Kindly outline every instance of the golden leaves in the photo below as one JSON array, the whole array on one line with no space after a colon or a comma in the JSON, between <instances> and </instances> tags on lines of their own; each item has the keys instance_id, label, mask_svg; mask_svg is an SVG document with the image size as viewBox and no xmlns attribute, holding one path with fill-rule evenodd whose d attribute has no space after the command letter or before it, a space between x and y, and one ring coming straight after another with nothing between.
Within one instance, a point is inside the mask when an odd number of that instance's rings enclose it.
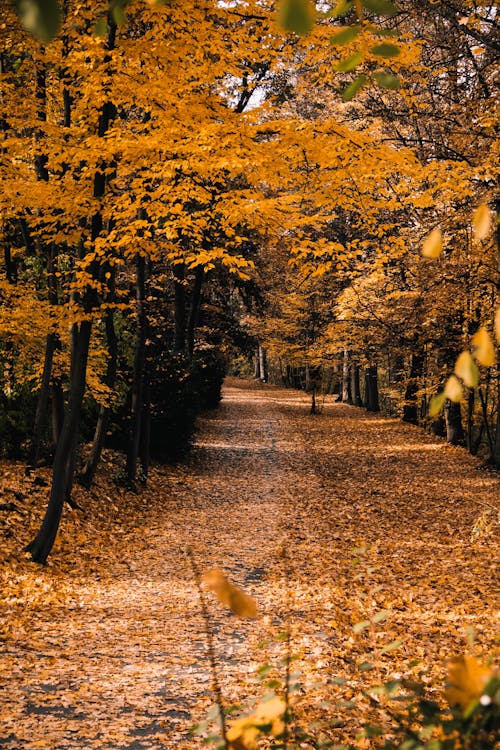
<instances>
[{"instance_id":1,"label":"golden leaves","mask_svg":"<svg viewBox=\"0 0 500 750\"><path fill-rule=\"evenodd\" d=\"M284 719L286 708L285 701L280 697L275 695L266 700L262 701L250 715L239 718L232 722L227 733L228 746L233 750L254 750L257 746L259 737L263 734L278 737L283 734L285 728Z\"/></svg>"},{"instance_id":2,"label":"golden leaves","mask_svg":"<svg viewBox=\"0 0 500 750\"><path fill-rule=\"evenodd\" d=\"M221 603L230 608L234 615L244 618L257 618L257 606L255 600L242 589L233 583L218 569L213 569L204 573L202 577L203 582L208 590L213 592Z\"/></svg>"},{"instance_id":3,"label":"golden leaves","mask_svg":"<svg viewBox=\"0 0 500 750\"><path fill-rule=\"evenodd\" d=\"M479 371L469 351L463 351L459 356L455 364L454 372L464 383L468 387L474 387L478 385L479 379Z\"/></svg>"},{"instance_id":4,"label":"golden leaves","mask_svg":"<svg viewBox=\"0 0 500 750\"><path fill-rule=\"evenodd\" d=\"M473 337L471 342L474 352L474 356L481 365L488 367L493 365L495 361L495 352L494 345L490 336L484 327L479 329Z\"/></svg>"},{"instance_id":5,"label":"golden leaves","mask_svg":"<svg viewBox=\"0 0 500 750\"><path fill-rule=\"evenodd\" d=\"M422 250L422 256L426 258L433 259L437 258L441 254L443 247L443 236L440 228L434 228L427 236L423 243Z\"/></svg>"},{"instance_id":6,"label":"golden leaves","mask_svg":"<svg viewBox=\"0 0 500 750\"><path fill-rule=\"evenodd\" d=\"M448 702L452 706L459 705L465 712L471 703L479 700L483 694L488 683L495 675L493 668L483 664L474 656L467 655L452 658L448 665L448 685L445 691L445 696Z\"/></svg>"},{"instance_id":7,"label":"golden leaves","mask_svg":"<svg viewBox=\"0 0 500 750\"><path fill-rule=\"evenodd\" d=\"M477 240L481 240L486 238L490 232L492 221L492 214L487 204L481 204L474 213L472 223L474 234Z\"/></svg>"}]
</instances>

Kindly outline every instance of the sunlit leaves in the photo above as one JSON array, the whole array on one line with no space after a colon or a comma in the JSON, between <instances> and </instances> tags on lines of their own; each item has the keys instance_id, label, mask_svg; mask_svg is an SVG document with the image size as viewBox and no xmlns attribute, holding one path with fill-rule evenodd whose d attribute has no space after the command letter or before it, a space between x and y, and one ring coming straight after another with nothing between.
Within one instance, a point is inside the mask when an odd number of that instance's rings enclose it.
<instances>
[{"instance_id":1,"label":"sunlit leaves","mask_svg":"<svg viewBox=\"0 0 500 750\"><path fill-rule=\"evenodd\" d=\"M471 343L473 348L474 356L481 365L488 367L493 365L495 361L495 350L493 342L489 334L485 328L480 328L473 337Z\"/></svg>"},{"instance_id":2,"label":"sunlit leaves","mask_svg":"<svg viewBox=\"0 0 500 750\"><path fill-rule=\"evenodd\" d=\"M500 344L500 306L496 311L494 325L495 335L497 343Z\"/></svg>"},{"instance_id":3,"label":"sunlit leaves","mask_svg":"<svg viewBox=\"0 0 500 750\"><path fill-rule=\"evenodd\" d=\"M438 258L443 249L443 236L440 228L434 228L425 239L422 248L422 256L426 258L433 259Z\"/></svg>"},{"instance_id":4,"label":"sunlit leaves","mask_svg":"<svg viewBox=\"0 0 500 750\"><path fill-rule=\"evenodd\" d=\"M485 239L489 235L492 223L491 218L492 220L491 212L488 205L483 204L478 207L474 213L472 222L475 238L479 240Z\"/></svg>"},{"instance_id":5,"label":"sunlit leaves","mask_svg":"<svg viewBox=\"0 0 500 750\"><path fill-rule=\"evenodd\" d=\"M493 669L483 664L474 656L467 655L453 658L448 665L448 684L444 695L451 706L459 705L465 712L472 701L478 701L483 694L488 683L494 675Z\"/></svg>"},{"instance_id":6,"label":"sunlit leaves","mask_svg":"<svg viewBox=\"0 0 500 750\"><path fill-rule=\"evenodd\" d=\"M463 394L463 389L462 385L460 381L455 375L451 375L446 382L444 392L444 396L450 400L454 402L460 402L462 398Z\"/></svg>"},{"instance_id":7,"label":"sunlit leaves","mask_svg":"<svg viewBox=\"0 0 500 750\"><path fill-rule=\"evenodd\" d=\"M308 0L282 0L281 3L278 16L280 24L287 30L302 35L308 34L312 29L314 24L315 12L313 4Z\"/></svg>"},{"instance_id":8,"label":"sunlit leaves","mask_svg":"<svg viewBox=\"0 0 500 750\"><path fill-rule=\"evenodd\" d=\"M341 31L337 33L330 38L330 43L333 45L344 45L351 42L357 38L362 28L358 25L354 25L345 28Z\"/></svg>"},{"instance_id":9,"label":"sunlit leaves","mask_svg":"<svg viewBox=\"0 0 500 750\"><path fill-rule=\"evenodd\" d=\"M221 603L230 608L234 615L244 618L253 618L257 617L257 606L255 600L240 588L234 584L218 569L213 569L203 574L203 582L207 589L213 592L217 597Z\"/></svg>"},{"instance_id":10,"label":"sunlit leaves","mask_svg":"<svg viewBox=\"0 0 500 750\"><path fill-rule=\"evenodd\" d=\"M287 703L281 697L271 694L268 699L260 702L252 713L230 722L226 737L230 748L234 750L254 750L258 745L258 739L263 735L278 737L285 731L284 717Z\"/></svg>"},{"instance_id":11,"label":"sunlit leaves","mask_svg":"<svg viewBox=\"0 0 500 750\"><path fill-rule=\"evenodd\" d=\"M346 0L339 0L331 11L329 11L327 15L330 17L338 17L342 16L346 14L351 10L353 6L353 2L349 2Z\"/></svg>"},{"instance_id":12,"label":"sunlit leaves","mask_svg":"<svg viewBox=\"0 0 500 750\"><path fill-rule=\"evenodd\" d=\"M61 12L58 0L16 0L15 5L16 11L25 29L30 32L38 39L43 42L48 42L56 36L59 30L61 22Z\"/></svg>"},{"instance_id":13,"label":"sunlit leaves","mask_svg":"<svg viewBox=\"0 0 500 750\"><path fill-rule=\"evenodd\" d=\"M429 406L428 411L430 417L436 417L441 411L444 407L447 397L444 391L439 394L435 395L431 398Z\"/></svg>"},{"instance_id":14,"label":"sunlit leaves","mask_svg":"<svg viewBox=\"0 0 500 750\"><path fill-rule=\"evenodd\" d=\"M479 381L479 371L469 351L463 351L458 357L455 365L454 372L464 383L468 387L472 388L477 386Z\"/></svg>"}]
</instances>

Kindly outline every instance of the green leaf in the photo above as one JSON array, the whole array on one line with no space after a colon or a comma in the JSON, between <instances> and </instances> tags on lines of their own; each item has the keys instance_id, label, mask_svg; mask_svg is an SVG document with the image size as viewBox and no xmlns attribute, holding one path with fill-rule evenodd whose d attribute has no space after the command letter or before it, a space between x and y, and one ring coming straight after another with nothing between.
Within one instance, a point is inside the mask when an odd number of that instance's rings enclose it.
<instances>
[{"instance_id":1,"label":"green leaf","mask_svg":"<svg viewBox=\"0 0 500 750\"><path fill-rule=\"evenodd\" d=\"M383 648L381 649L380 653L382 654L390 652L396 649L401 645L402 645L402 641L400 640L395 640Z\"/></svg>"},{"instance_id":2,"label":"green leaf","mask_svg":"<svg viewBox=\"0 0 500 750\"><path fill-rule=\"evenodd\" d=\"M339 17L344 15L348 13L352 9L353 3L346 0L339 0L334 8L327 13L327 17Z\"/></svg>"},{"instance_id":3,"label":"green leaf","mask_svg":"<svg viewBox=\"0 0 500 750\"><path fill-rule=\"evenodd\" d=\"M15 9L25 29L30 32L38 39L43 42L49 42L56 36L59 30L61 22L61 11L57 0L15 0Z\"/></svg>"},{"instance_id":4,"label":"green leaf","mask_svg":"<svg viewBox=\"0 0 500 750\"><path fill-rule=\"evenodd\" d=\"M363 733L365 737L375 737L380 736L383 732L383 730L379 727L368 724L365 724L363 729Z\"/></svg>"},{"instance_id":5,"label":"green leaf","mask_svg":"<svg viewBox=\"0 0 500 750\"><path fill-rule=\"evenodd\" d=\"M287 30L293 32L299 35L303 35L307 34L312 30L314 23L314 8L309 0L281 0L279 12L279 23Z\"/></svg>"},{"instance_id":6,"label":"green leaf","mask_svg":"<svg viewBox=\"0 0 500 750\"><path fill-rule=\"evenodd\" d=\"M374 73L373 77L376 82L381 88L389 90L397 90L401 87L400 81L398 77L391 74L385 73Z\"/></svg>"},{"instance_id":7,"label":"green leaf","mask_svg":"<svg viewBox=\"0 0 500 750\"><path fill-rule=\"evenodd\" d=\"M397 14L400 10L389 0L362 0L362 5L370 11L378 15L388 16L392 16Z\"/></svg>"},{"instance_id":8,"label":"green leaf","mask_svg":"<svg viewBox=\"0 0 500 750\"><path fill-rule=\"evenodd\" d=\"M343 45L348 43L356 39L360 32L362 28L358 25L354 25L346 27L342 30L330 38L330 43L333 45Z\"/></svg>"},{"instance_id":9,"label":"green leaf","mask_svg":"<svg viewBox=\"0 0 500 750\"><path fill-rule=\"evenodd\" d=\"M347 102L352 100L365 84L367 79L366 75L359 75L342 93L342 97L343 101Z\"/></svg>"},{"instance_id":10,"label":"green leaf","mask_svg":"<svg viewBox=\"0 0 500 750\"><path fill-rule=\"evenodd\" d=\"M363 57L363 53L360 51L342 61L341 61L336 65L335 70L339 72L349 72L355 69L360 62L362 61Z\"/></svg>"},{"instance_id":11,"label":"green leaf","mask_svg":"<svg viewBox=\"0 0 500 750\"><path fill-rule=\"evenodd\" d=\"M363 662L357 666L360 671L369 671L375 668L374 665L369 662Z\"/></svg>"},{"instance_id":12,"label":"green leaf","mask_svg":"<svg viewBox=\"0 0 500 750\"><path fill-rule=\"evenodd\" d=\"M443 408L446 400L446 396L444 391L439 394L433 396L430 401L429 406L428 412L430 417L434 417L438 415Z\"/></svg>"},{"instance_id":13,"label":"green leaf","mask_svg":"<svg viewBox=\"0 0 500 750\"><path fill-rule=\"evenodd\" d=\"M390 610L387 609L377 612L374 616L372 621L376 623L384 621L390 613Z\"/></svg>"},{"instance_id":14,"label":"green leaf","mask_svg":"<svg viewBox=\"0 0 500 750\"><path fill-rule=\"evenodd\" d=\"M353 631L354 633L358 633L370 626L370 624L371 624L369 620L365 620L357 623L353 626Z\"/></svg>"},{"instance_id":15,"label":"green leaf","mask_svg":"<svg viewBox=\"0 0 500 750\"><path fill-rule=\"evenodd\" d=\"M127 17L125 11L125 7L128 3L128 0L115 0L111 6L111 12L113 19L117 26L126 25L127 21Z\"/></svg>"},{"instance_id":16,"label":"green leaf","mask_svg":"<svg viewBox=\"0 0 500 750\"><path fill-rule=\"evenodd\" d=\"M108 26L107 19L104 15L103 17L99 18L95 24L94 29L94 35L102 37L106 36L108 31Z\"/></svg>"},{"instance_id":17,"label":"green leaf","mask_svg":"<svg viewBox=\"0 0 500 750\"><path fill-rule=\"evenodd\" d=\"M400 48L396 45L387 42L374 46L369 51L378 56L386 58L391 58L400 55Z\"/></svg>"}]
</instances>

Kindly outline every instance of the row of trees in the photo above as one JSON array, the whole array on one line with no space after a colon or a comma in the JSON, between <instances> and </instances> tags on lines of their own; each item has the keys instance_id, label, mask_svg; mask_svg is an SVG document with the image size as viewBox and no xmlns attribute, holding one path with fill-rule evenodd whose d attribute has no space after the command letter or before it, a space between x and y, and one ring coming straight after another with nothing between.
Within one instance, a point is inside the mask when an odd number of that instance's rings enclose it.
<instances>
[{"instance_id":1,"label":"row of trees","mask_svg":"<svg viewBox=\"0 0 500 750\"><path fill-rule=\"evenodd\" d=\"M301 75L288 76L294 107L315 127L326 111L344 116L357 140L368 134L373 139L360 164L344 164L344 181L335 206L320 228L317 221L311 222L311 241L291 248L292 262L283 254L280 280L270 279L266 290L270 317L264 322L249 321L268 351L272 378L313 391L335 388L344 401L397 414L408 422L423 424L500 465L499 376L498 357L493 367L480 367L482 375L445 402L444 414L429 413L430 398L443 388L461 350L469 348L475 334L485 328L493 339L493 322L498 303L500 261L493 220L498 173L498 146L495 116L494 80L498 51L495 33L496 19L491 3L401 3L400 13L387 22L408 48L390 61L403 84L397 95L384 95L375 86L367 87L348 105L341 105L330 95L335 83L323 60L301 59ZM438 261L422 257L422 246L431 232L444 247ZM398 154L383 161L382 170L366 158L371 148L375 160L383 158L376 149L390 142ZM310 151L310 179L317 186L326 175L321 173L320 159ZM360 36L344 45L346 58L353 59ZM484 227L473 223L479 205ZM418 65L407 61L417 45ZM351 9L345 23L356 21ZM337 248L327 244L331 237L338 241ZM329 206L325 189L321 205Z\"/></svg>"},{"instance_id":2,"label":"row of trees","mask_svg":"<svg viewBox=\"0 0 500 750\"><path fill-rule=\"evenodd\" d=\"M22 29L10 3L3 0L0 26L2 226L3 277L0 281L1 428L5 442L25 442L34 466L53 444L53 479L47 513L30 549L33 559L44 563L54 542L64 503L70 500L81 438L92 443L79 477L89 487L106 437L126 451L125 477L131 483L146 478L150 454L162 457L187 437L197 410L218 400L225 353L232 347L250 351L259 343L261 376L267 378L263 352L266 347L270 369L296 385L303 373L309 387L342 360L352 382L351 398L360 401L358 367L367 369L365 399L377 409L377 369L388 374L380 395L415 421L469 335L491 318L497 295L497 262L492 239L474 240L469 223L475 205L492 201L496 173L493 108L494 12L489 3L380 3L334 4L307 37L287 36L276 22L273 3L173 2L163 9L145 2L62 2L59 36L44 47ZM449 238L443 258L433 265L419 257L422 239L438 225ZM497 373L491 369L479 395L486 438L492 441L491 422ZM471 421L477 401L469 395ZM50 410L53 434L46 429Z\"/></svg>"}]
</instances>

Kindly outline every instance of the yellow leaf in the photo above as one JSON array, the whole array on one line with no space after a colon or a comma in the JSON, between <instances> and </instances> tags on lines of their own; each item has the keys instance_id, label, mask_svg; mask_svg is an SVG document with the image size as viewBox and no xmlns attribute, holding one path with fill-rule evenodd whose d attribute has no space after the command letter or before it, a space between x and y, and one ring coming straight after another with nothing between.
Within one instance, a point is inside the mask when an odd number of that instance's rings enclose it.
<instances>
[{"instance_id":1,"label":"yellow leaf","mask_svg":"<svg viewBox=\"0 0 500 750\"><path fill-rule=\"evenodd\" d=\"M438 228L433 229L424 241L422 248L422 256L428 258L435 259L441 254L443 247L443 238L441 230Z\"/></svg>"},{"instance_id":2,"label":"yellow leaf","mask_svg":"<svg viewBox=\"0 0 500 750\"><path fill-rule=\"evenodd\" d=\"M478 385L479 379L479 371L469 351L463 351L457 359L454 370L454 374L461 378L466 386L472 388Z\"/></svg>"},{"instance_id":3,"label":"yellow leaf","mask_svg":"<svg viewBox=\"0 0 500 750\"><path fill-rule=\"evenodd\" d=\"M500 307L496 310L494 326L496 340L499 345L500 345Z\"/></svg>"},{"instance_id":4,"label":"yellow leaf","mask_svg":"<svg viewBox=\"0 0 500 750\"><path fill-rule=\"evenodd\" d=\"M234 584L218 569L213 569L203 574L203 581L207 589L213 592L217 597L221 603L230 608L233 613L244 618L253 618L257 617L257 606L255 600L247 594L239 587Z\"/></svg>"},{"instance_id":5,"label":"yellow leaf","mask_svg":"<svg viewBox=\"0 0 500 750\"><path fill-rule=\"evenodd\" d=\"M490 232L491 224L491 212L489 206L485 204L481 204L474 213L472 224L476 239L480 240L486 238Z\"/></svg>"},{"instance_id":6,"label":"yellow leaf","mask_svg":"<svg viewBox=\"0 0 500 750\"><path fill-rule=\"evenodd\" d=\"M261 702L251 714L232 721L226 735L231 750L252 750L257 747L259 738L263 733L260 728L264 725L269 725L264 734L270 736L277 737L284 733L284 716L286 709L286 703L280 696L273 696L269 700Z\"/></svg>"},{"instance_id":7,"label":"yellow leaf","mask_svg":"<svg viewBox=\"0 0 500 750\"><path fill-rule=\"evenodd\" d=\"M446 396L444 392L433 396L430 401L429 406L428 412L430 417L434 417L438 415L442 409L446 400Z\"/></svg>"},{"instance_id":8,"label":"yellow leaf","mask_svg":"<svg viewBox=\"0 0 500 750\"><path fill-rule=\"evenodd\" d=\"M492 366L495 361L495 348L490 336L485 328L480 328L473 337L471 343L474 350L474 356L479 363L485 366Z\"/></svg>"},{"instance_id":9,"label":"yellow leaf","mask_svg":"<svg viewBox=\"0 0 500 750\"><path fill-rule=\"evenodd\" d=\"M445 385L444 393L445 397L449 399L454 402L458 402L461 400L463 393L462 385L458 379L455 375L451 375L448 379Z\"/></svg>"},{"instance_id":10,"label":"yellow leaf","mask_svg":"<svg viewBox=\"0 0 500 750\"><path fill-rule=\"evenodd\" d=\"M448 664L448 685L445 691L445 696L450 706L459 705L465 710L472 701L480 699L487 684L494 675L494 669L481 663L473 656L465 656L452 658Z\"/></svg>"}]
</instances>

